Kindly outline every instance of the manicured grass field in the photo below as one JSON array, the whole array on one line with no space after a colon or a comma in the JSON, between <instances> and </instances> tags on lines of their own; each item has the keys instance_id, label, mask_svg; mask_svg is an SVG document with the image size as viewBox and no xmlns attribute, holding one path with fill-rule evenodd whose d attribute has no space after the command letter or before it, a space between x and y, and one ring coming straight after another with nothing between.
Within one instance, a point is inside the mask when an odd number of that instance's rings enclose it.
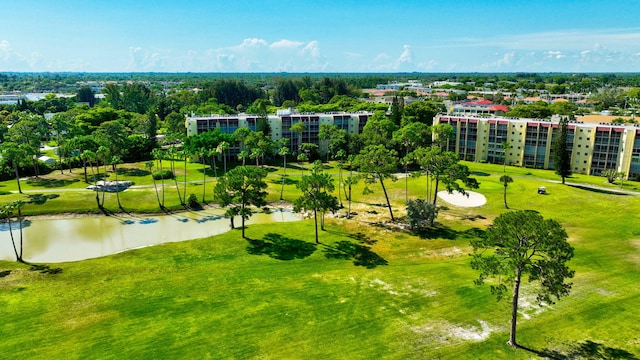
<instances>
[{"instance_id":1,"label":"manicured grass field","mask_svg":"<svg viewBox=\"0 0 640 360\"><path fill-rule=\"evenodd\" d=\"M496 303L488 288L473 285L476 274L469 266L469 239L480 234L503 209L502 165L469 164L481 185L478 191L487 197L487 204L478 208L459 208L443 205L436 228L420 238L396 227L374 225L389 218L379 187L372 184L373 195L362 195L362 183L353 190L356 219L328 218L327 231L320 233L322 245L314 245L312 219L280 226L257 225L247 228L248 241L241 239L239 229L213 238L163 245L75 263L47 264L54 272L33 271L26 265L0 261L0 353L3 358L72 358L353 359L528 359L547 355L559 358L640 358L640 195L613 195L599 190L547 182L559 179L552 172L506 167L514 181L507 189L511 209L534 209L564 225L576 250L569 267L577 271L571 295L550 306L536 307L531 287L525 283L518 332L518 341L538 353L507 347L510 308L508 301ZM68 212L76 203L82 212L95 207L94 194L68 190L40 205L29 204L26 209L33 214L51 211ZM157 205L150 175L135 184L152 184L149 188L133 189L121 193L124 208L150 212ZM393 208L399 218L404 215L404 179L388 185ZM270 200L279 200L280 169L269 176ZM577 176L567 181L612 188L600 177ZM409 179L410 196L425 196L423 177ZM297 197L293 175L283 197L290 202ZM187 191L202 197L202 184L192 183ZM546 186L548 195L536 195L537 186ZM14 194L0 196L0 203L21 196ZM116 207L113 193L107 203ZM287 174L299 174L299 170L288 169ZM73 183L55 189L73 188Z\"/></svg>"}]
</instances>

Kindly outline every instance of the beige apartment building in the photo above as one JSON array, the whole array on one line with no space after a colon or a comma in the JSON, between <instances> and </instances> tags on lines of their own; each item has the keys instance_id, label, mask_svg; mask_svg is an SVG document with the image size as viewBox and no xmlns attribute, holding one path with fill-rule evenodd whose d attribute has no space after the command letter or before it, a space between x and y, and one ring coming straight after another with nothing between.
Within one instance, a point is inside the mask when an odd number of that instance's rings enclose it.
<instances>
[{"instance_id":1,"label":"beige apartment building","mask_svg":"<svg viewBox=\"0 0 640 360\"><path fill-rule=\"evenodd\" d=\"M434 120L434 124L449 124L455 129L455 137L447 143L448 150L458 153L461 159L479 162L504 163L510 165L549 169L553 169L553 160L551 154L553 137L559 134L559 120L525 119L501 117L479 117L467 115L438 115ZM568 141L571 151L572 173L599 175L605 170L611 169L625 173L627 179L640 176L640 128L636 125L619 125L600 123L584 123L575 121L568 124ZM502 148L505 142L509 143L508 149Z\"/></svg>"},{"instance_id":2,"label":"beige apartment building","mask_svg":"<svg viewBox=\"0 0 640 360\"><path fill-rule=\"evenodd\" d=\"M326 151L326 144L318 139L320 125L325 124L335 125L351 134L360 133L372 113L368 112L347 113L343 112L327 113L302 113L292 110L281 110L276 114L267 116L271 131L271 139L276 141L282 138L290 138L289 145L291 151L298 150L299 134L290 131L290 126L298 122L302 122L306 125L306 129L302 135L302 143L313 143L319 145L321 154ZM233 115L190 116L186 118L185 124L188 136L194 135L218 128L224 133L231 134L239 127L244 127L255 131L259 116L248 114Z\"/></svg>"}]
</instances>

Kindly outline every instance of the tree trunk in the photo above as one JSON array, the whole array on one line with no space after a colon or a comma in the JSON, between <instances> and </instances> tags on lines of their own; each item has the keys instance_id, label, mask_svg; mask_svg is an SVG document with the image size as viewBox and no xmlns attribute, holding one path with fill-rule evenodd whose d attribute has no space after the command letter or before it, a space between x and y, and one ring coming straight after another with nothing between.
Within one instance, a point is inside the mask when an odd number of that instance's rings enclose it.
<instances>
[{"instance_id":1,"label":"tree trunk","mask_svg":"<svg viewBox=\"0 0 640 360\"><path fill-rule=\"evenodd\" d=\"M340 167L339 170L339 178L338 182L339 182L337 189L338 191L338 195L339 199L340 207L343 208L343 204L341 194L341 190L343 190L342 183L342 167Z\"/></svg>"},{"instance_id":2,"label":"tree trunk","mask_svg":"<svg viewBox=\"0 0 640 360\"><path fill-rule=\"evenodd\" d=\"M7 218L8 226L11 239L14 251L16 258L17 261L20 261L21 258L18 252L17 247L15 243L15 240L13 235L12 226L11 214L9 214L9 216Z\"/></svg>"},{"instance_id":3,"label":"tree trunk","mask_svg":"<svg viewBox=\"0 0 640 360\"><path fill-rule=\"evenodd\" d=\"M505 183L504 190L504 194L503 199L504 197L504 204L506 209L510 209L509 208L507 204L507 187Z\"/></svg>"},{"instance_id":4,"label":"tree trunk","mask_svg":"<svg viewBox=\"0 0 640 360\"><path fill-rule=\"evenodd\" d=\"M117 201L119 209L123 210L120 200L119 195L120 190L119 188L118 177L117 166L115 172L116 190L115 188L116 193ZM115 164L114 165L115 167Z\"/></svg>"},{"instance_id":5,"label":"tree trunk","mask_svg":"<svg viewBox=\"0 0 640 360\"><path fill-rule=\"evenodd\" d=\"M204 155L201 157L203 164L203 191L202 202L205 203L206 189L206 159Z\"/></svg>"},{"instance_id":6,"label":"tree trunk","mask_svg":"<svg viewBox=\"0 0 640 360\"><path fill-rule=\"evenodd\" d=\"M383 180L382 176L379 176L379 180L383 190L385 197L389 210L392 222L395 222L395 220L388 196Z\"/></svg>"},{"instance_id":7,"label":"tree trunk","mask_svg":"<svg viewBox=\"0 0 640 360\"><path fill-rule=\"evenodd\" d=\"M317 211L314 207L314 214L315 232L315 240L316 244L319 244L318 230L317 215Z\"/></svg>"},{"instance_id":8,"label":"tree trunk","mask_svg":"<svg viewBox=\"0 0 640 360\"><path fill-rule=\"evenodd\" d=\"M87 162L84 158L83 160L83 168L85 183L88 183L87 168L86 164Z\"/></svg>"},{"instance_id":9,"label":"tree trunk","mask_svg":"<svg viewBox=\"0 0 640 360\"><path fill-rule=\"evenodd\" d=\"M226 163L226 155L224 153L224 149L222 153L223 157L223 162L224 172L226 175L227 170Z\"/></svg>"},{"instance_id":10,"label":"tree trunk","mask_svg":"<svg viewBox=\"0 0 640 360\"><path fill-rule=\"evenodd\" d=\"M234 216L232 216L234 215L230 216L230 225L232 230L235 229Z\"/></svg>"},{"instance_id":11,"label":"tree trunk","mask_svg":"<svg viewBox=\"0 0 640 360\"><path fill-rule=\"evenodd\" d=\"M14 161L14 169L16 177L17 184L20 195L21 194L23 193L21 189L19 174L18 168Z\"/></svg>"},{"instance_id":12,"label":"tree trunk","mask_svg":"<svg viewBox=\"0 0 640 360\"><path fill-rule=\"evenodd\" d=\"M18 260L19 262L24 263L23 256L23 225L21 209L18 205L18 218L20 230L20 250Z\"/></svg>"},{"instance_id":13,"label":"tree trunk","mask_svg":"<svg viewBox=\"0 0 640 360\"><path fill-rule=\"evenodd\" d=\"M283 170L283 178L282 183L280 196L280 200L283 200L283 192L285 183L286 175L286 153L283 157L283 165L284 163Z\"/></svg>"},{"instance_id":14,"label":"tree trunk","mask_svg":"<svg viewBox=\"0 0 640 360\"><path fill-rule=\"evenodd\" d=\"M432 204L435 206L436 205L438 189L439 185L439 179L440 178L436 177L435 181L435 186L433 200Z\"/></svg>"},{"instance_id":15,"label":"tree trunk","mask_svg":"<svg viewBox=\"0 0 640 360\"><path fill-rule=\"evenodd\" d=\"M241 214L241 218L242 234L242 238L245 239L245 204L243 200L241 210L242 208Z\"/></svg>"},{"instance_id":16,"label":"tree trunk","mask_svg":"<svg viewBox=\"0 0 640 360\"><path fill-rule=\"evenodd\" d=\"M184 184L183 201L184 201L183 205L186 204L187 200L186 196L187 182L187 155L185 152L184 159Z\"/></svg>"},{"instance_id":17,"label":"tree trunk","mask_svg":"<svg viewBox=\"0 0 640 360\"><path fill-rule=\"evenodd\" d=\"M521 278L521 269L518 267L516 270L513 292L512 303L512 312L511 321L510 338L508 344L516 349L518 346L516 340L517 312L518 308L519 290Z\"/></svg>"}]
</instances>

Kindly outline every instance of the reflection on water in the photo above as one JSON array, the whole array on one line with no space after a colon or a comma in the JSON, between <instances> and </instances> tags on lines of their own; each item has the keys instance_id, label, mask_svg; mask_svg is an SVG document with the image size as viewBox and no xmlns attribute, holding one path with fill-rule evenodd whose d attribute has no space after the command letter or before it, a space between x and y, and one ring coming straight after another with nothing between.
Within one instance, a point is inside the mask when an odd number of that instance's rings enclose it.
<instances>
[{"instance_id":1,"label":"reflection on water","mask_svg":"<svg viewBox=\"0 0 640 360\"><path fill-rule=\"evenodd\" d=\"M223 209L143 217L128 216L124 217L87 217L66 219L25 221L23 225L24 247L24 260L31 262L60 262L75 261L109 255L130 249L163 243L196 239L220 234L230 230L230 219L223 217ZM301 219L291 212L275 210L270 213L255 213L246 224L296 221ZM15 260L7 223L0 226L0 260ZM19 225L15 221L12 226L15 241L19 242ZM240 223L237 218L236 224Z\"/></svg>"}]
</instances>

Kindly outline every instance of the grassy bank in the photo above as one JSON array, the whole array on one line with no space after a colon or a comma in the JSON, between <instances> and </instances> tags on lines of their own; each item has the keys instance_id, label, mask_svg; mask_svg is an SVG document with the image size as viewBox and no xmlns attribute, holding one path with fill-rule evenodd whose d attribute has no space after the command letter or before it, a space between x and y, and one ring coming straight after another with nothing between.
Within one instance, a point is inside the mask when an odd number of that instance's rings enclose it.
<instances>
[{"instance_id":1,"label":"grassy bank","mask_svg":"<svg viewBox=\"0 0 640 360\"><path fill-rule=\"evenodd\" d=\"M494 217L505 211L502 200L501 165L470 164L481 185L479 191L487 197L487 204L478 208L445 207L441 212L438 227L421 238L394 227L374 226L388 217L381 191L373 186L374 194L363 196L361 183L354 192L355 220L329 219L327 231L321 233L321 245L313 245L313 224L310 220L278 226L258 225L247 228L248 240L242 240L237 230L216 237L135 250L103 258L72 263L48 264L53 271L31 271L29 266L0 261L0 308L4 309L0 329L0 351L4 358L119 358L415 359L432 358L527 359L542 356L640 358L640 329L637 305L640 301L640 196L611 194L595 189L551 183L558 178L547 171L507 168L514 181L507 189L511 209L534 209L563 223L577 252L569 266L576 271L572 295L549 307L536 307L530 289L525 284L518 336L520 342L539 353L510 349L505 343L508 337L509 303L496 303L488 288L474 286L475 272L469 268L469 239L481 233ZM389 185L393 208L402 216L405 184L403 179ZM411 196L424 196L424 177L410 180ZM272 201L279 199L279 179L273 171L269 178ZM607 188L603 178L569 179ZM54 206L74 191L60 192L60 196L37 206ZM296 197L294 176L284 192L288 201ZM140 189L150 198L139 202L155 203L153 188ZM130 189L122 193L124 206L140 197L124 198ZM537 195L536 188L545 185L549 195Z\"/></svg>"}]
</instances>

